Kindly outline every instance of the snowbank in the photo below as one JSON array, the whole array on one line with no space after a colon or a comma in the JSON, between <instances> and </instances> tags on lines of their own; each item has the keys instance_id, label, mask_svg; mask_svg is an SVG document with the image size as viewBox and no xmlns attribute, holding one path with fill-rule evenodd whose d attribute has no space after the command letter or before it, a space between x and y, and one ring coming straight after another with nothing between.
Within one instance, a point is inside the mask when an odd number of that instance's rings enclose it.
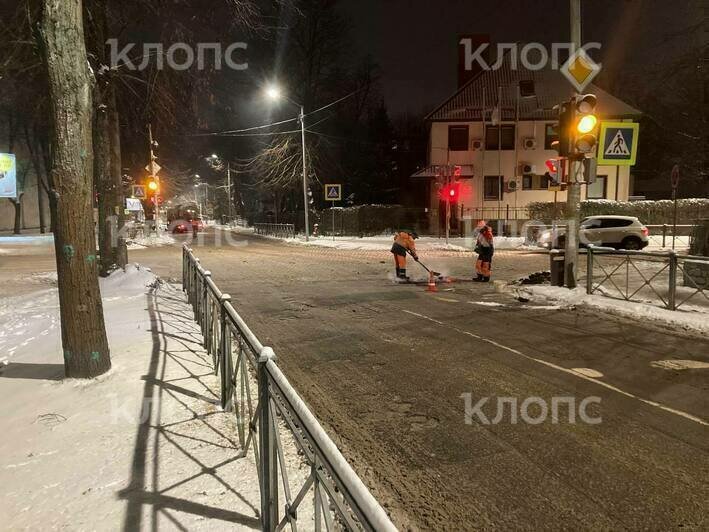
<instances>
[{"instance_id":1,"label":"snowbank","mask_svg":"<svg viewBox=\"0 0 709 532\"><path fill-rule=\"evenodd\" d=\"M25 246L42 245L53 244L54 240L53 235L22 235L0 236L0 245L17 246Z\"/></svg>"},{"instance_id":2,"label":"snowbank","mask_svg":"<svg viewBox=\"0 0 709 532\"><path fill-rule=\"evenodd\" d=\"M55 288L13 298L0 298L0 378L3 394L0 404L0 454L3 458L0 472L2 529L14 530L140 530L144 529L189 530L259 529L259 489L253 452L241 458L233 414L222 412L218 404L219 378L214 375L211 358L201 348L201 336L181 289L159 282L150 270L134 264L100 281L112 363L111 371L94 380L64 379L57 293ZM303 482L311 470L303 466L292 441L281 435L291 482ZM301 509L305 518L312 509L309 496Z\"/></svg>"},{"instance_id":3,"label":"snowbank","mask_svg":"<svg viewBox=\"0 0 709 532\"><path fill-rule=\"evenodd\" d=\"M152 247L175 244L175 240L172 236L165 232L161 232L158 236L153 233L146 236L142 236L127 240L127 246L129 250L142 249L148 247Z\"/></svg>"},{"instance_id":4,"label":"snowbank","mask_svg":"<svg viewBox=\"0 0 709 532\"><path fill-rule=\"evenodd\" d=\"M312 237L309 242L305 242L303 235L295 238L279 239L275 237L265 237L280 240L293 244L322 247L346 250L371 250L390 251L393 241L393 235L386 234L372 237L337 237L333 238L324 236ZM476 242L471 238L450 238L447 245L444 238L422 237L416 240L417 251L441 251L472 252ZM529 249L540 250L535 246L526 246L524 237L495 237L495 248L500 250L523 249Z\"/></svg>"},{"instance_id":5,"label":"snowbank","mask_svg":"<svg viewBox=\"0 0 709 532\"><path fill-rule=\"evenodd\" d=\"M572 290L565 288L546 285L529 285L512 289L515 293L535 301L545 301L555 303L567 308L581 306L641 322L646 320L675 329L688 331L703 334L709 334L709 312L705 312L681 310L671 311L654 305L615 299L599 295L588 295L583 287L578 287Z\"/></svg>"}]
</instances>

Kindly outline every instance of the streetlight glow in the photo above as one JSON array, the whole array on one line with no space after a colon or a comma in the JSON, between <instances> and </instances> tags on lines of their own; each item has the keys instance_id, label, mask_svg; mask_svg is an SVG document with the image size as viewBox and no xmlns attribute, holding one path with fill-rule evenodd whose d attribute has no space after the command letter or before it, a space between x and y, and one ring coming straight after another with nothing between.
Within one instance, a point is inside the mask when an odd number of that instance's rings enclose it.
<instances>
[{"instance_id":1,"label":"streetlight glow","mask_svg":"<svg viewBox=\"0 0 709 532\"><path fill-rule=\"evenodd\" d=\"M271 85L266 88L265 93L268 98L273 101L279 100L281 97L281 92L280 88L274 85Z\"/></svg>"}]
</instances>

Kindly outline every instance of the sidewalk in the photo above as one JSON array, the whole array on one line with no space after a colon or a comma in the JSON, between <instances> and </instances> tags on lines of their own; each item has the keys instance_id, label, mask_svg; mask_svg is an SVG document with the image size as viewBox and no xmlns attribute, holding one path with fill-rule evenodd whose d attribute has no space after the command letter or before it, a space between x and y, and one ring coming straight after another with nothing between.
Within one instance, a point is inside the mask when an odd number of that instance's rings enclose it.
<instances>
[{"instance_id":1,"label":"sidewalk","mask_svg":"<svg viewBox=\"0 0 709 532\"><path fill-rule=\"evenodd\" d=\"M63 380L57 294L54 288L19 297L0 299L0 372L3 399L0 408L0 453L3 458L0 470L0 509L5 529L71 529L98 530L179 529L200 530L259 529L259 490L253 453L241 458L232 415L222 412L217 400L218 380L201 345L201 336L180 289L160 282L148 270L131 266L126 273L120 272L101 282L113 367L109 373L92 381ZM298 468L299 460L295 452L286 452L286 459Z\"/></svg>"}]
</instances>

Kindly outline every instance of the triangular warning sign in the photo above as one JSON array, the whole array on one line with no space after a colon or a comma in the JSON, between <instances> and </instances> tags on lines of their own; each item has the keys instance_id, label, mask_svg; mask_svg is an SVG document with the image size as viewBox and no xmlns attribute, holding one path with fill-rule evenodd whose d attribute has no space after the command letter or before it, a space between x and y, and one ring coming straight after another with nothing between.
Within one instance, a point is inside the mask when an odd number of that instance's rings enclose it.
<instances>
[{"instance_id":1,"label":"triangular warning sign","mask_svg":"<svg viewBox=\"0 0 709 532\"><path fill-rule=\"evenodd\" d=\"M328 194L328 198L339 198L339 192L337 188L338 187L330 187L329 190Z\"/></svg>"},{"instance_id":2,"label":"triangular warning sign","mask_svg":"<svg viewBox=\"0 0 709 532\"><path fill-rule=\"evenodd\" d=\"M629 156L630 152L628 148L627 143L623 135L621 130L617 130L616 134L611 142L608 146L605 152L605 156Z\"/></svg>"}]
</instances>

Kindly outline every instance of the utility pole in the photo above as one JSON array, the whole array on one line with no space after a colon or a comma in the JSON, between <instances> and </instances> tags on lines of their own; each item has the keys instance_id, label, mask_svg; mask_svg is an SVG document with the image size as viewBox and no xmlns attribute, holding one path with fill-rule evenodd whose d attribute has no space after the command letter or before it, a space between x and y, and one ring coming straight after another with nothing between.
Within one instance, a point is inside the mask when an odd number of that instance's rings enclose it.
<instances>
[{"instance_id":1,"label":"utility pole","mask_svg":"<svg viewBox=\"0 0 709 532\"><path fill-rule=\"evenodd\" d=\"M227 182L228 204L228 210L229 224L231 224L233 220L232 209L232 203L231 180L231 176L230 163L231 162L227 161Z\"/></svg>"},{"instance_id":2,"label":"utility pole","mask_svg":"<svg viewBox=\"0 0 709 532\"><path fill-rule=\"evenodd\" d=\"M567 225L565 243L565 285L569 288L576 288L577 274L579 248L579 233L580 215L581 185L578 181L578 175L582 162L569 158L569 177L565 217ZM581 0L570 0L570 18L572 53L581 48Z\"/></svg>"},{"instance_id":3,"label":"utility pole","mask_svg":"<svg viewBox=\"0 0 709 532\"><path fill-rule=\"evenodd\" d=\"M307 177L308 173L307 170L305 130L305 119L304 106L300 105L300 118L302 142L302 150L303 182L304 213L305 219L305 239L307 243L309 240L309 202L307 186Z\"/></svg>"},{"instance_id":4,"label":"utility pole","mask_svg":"<svg viewBox=\"0 0 709 532\"><path fill-rule=\"evenodd\" d=\"M154 212L155 228L156 234L159 234L159 197L162 191L160 184L160 180L155 169L155 162L156 158L154 152L154 143L151 124L148 124L149 139L149 143L150 163L149 161L150 174L153 178L158 186L154 198L155 205L154 206Z\"/></svg>"}]
</instances>

